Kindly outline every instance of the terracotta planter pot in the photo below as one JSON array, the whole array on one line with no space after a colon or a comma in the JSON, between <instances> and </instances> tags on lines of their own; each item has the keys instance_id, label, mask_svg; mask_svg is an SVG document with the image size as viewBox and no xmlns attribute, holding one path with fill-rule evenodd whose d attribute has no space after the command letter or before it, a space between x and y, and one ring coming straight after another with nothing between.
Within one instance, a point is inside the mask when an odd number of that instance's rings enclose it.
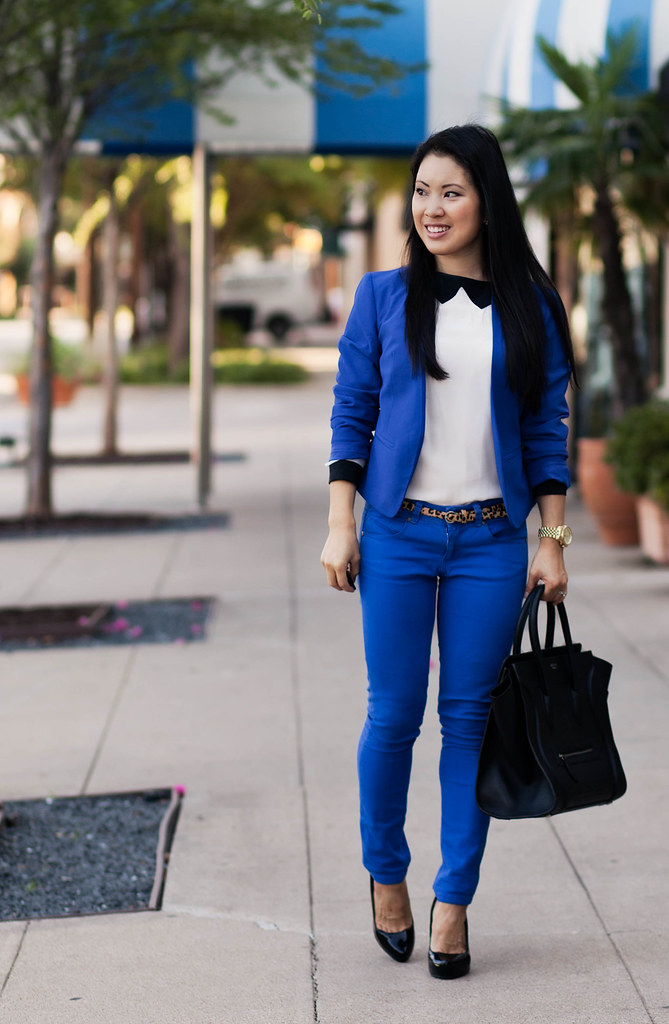
<instances>
[{"instance_id":1,"label":"terracotta planter pot","mask_svg":"<svg viewBox=\"0 0 669 1024\"><path fill-rule=\"evenodd\" d=\"M641 544L642 549L645 555L658 564L669 565L669 513L658 503L647 495L637 497L637 511Z\"/></svg>"},{"instance_id":2,"label":"terracotta planter pot","mask_svg":"<svg viewBox=\"0 0 669 1024\"><path fill-rule=\"evenodd\" d=\"M70 379L66 379L55 375L52 379L52 403L54 407L67 405L72 401L79 388L79 381ZM30 386L28 374L19 374L15 377L17 384L17 395L22 403L28 405L30 400Z\"/></svg>"},{"instance_id":3,"label":"terracotta planter pot","mask_svg":"<svg viewBox=\"0 0 669 1024\"><path fill-rule=\"evenodd\" d=\"M588 509L596 523L601 539L610 546L630 546L639 544L639 533L636 511L636 500L633 496L621 491L616 484L612 467L605 462L606 439L581 438L578 442L578 476L579 490Z\"/></svg>"}]
</instances>

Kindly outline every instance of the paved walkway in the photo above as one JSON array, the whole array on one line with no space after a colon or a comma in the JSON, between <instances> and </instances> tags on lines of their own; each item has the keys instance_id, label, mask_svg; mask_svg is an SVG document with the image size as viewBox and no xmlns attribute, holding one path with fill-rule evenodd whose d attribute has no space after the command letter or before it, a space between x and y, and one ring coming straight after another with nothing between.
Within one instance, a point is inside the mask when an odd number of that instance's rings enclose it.
<instances>
[{"instance_id":1,"label":"paved walkway","mask_svg":"<svg viewBox=\"0 0 669 1024\"><path fill-rule=\"evenodd\" d=\"M43 539L0 544L1 604L212 594L220 601L206 644L20 652L2 656L0 771L2 796L14 798L183 784L187 789L161 912L0 924L0 1024L415 1024L669 1024L669 752L669 571L645 565L638 552L604 549L575 500L569 515L577 539L569 552L571 621L575 637L614 662L611 711L629 781L629 794L614 806L533 822L493 823L479 894L470 912L473 971L453 984L435 981L426 973L427 922L438 849L437 751L439 740L433 709L417 746L408 829L415 857L409 874L418 934L416 951L408 965L395 965L375 946L357 836L355 749L364 709L364 676L356 597L328 591L317 559L324 535L330 378L325 374L299 389L219 390L215 418L218 451L246 452L246 460L216 464L214 506L232 512L231 528L207 532ZM196 481L189 466L61 468L55 481L58 510L107 508L179 511L192 507ZM121 416L125 447L186 445L190 421L184 389L124 391ZM95 392L84 391L70 409L56 412L56 447L95 449L100 414ZM0 469L0 516L22 509L24 480L20 470ZM9 398L1 398L0 434L24 416Z\"/></svg>"}]
</instances>

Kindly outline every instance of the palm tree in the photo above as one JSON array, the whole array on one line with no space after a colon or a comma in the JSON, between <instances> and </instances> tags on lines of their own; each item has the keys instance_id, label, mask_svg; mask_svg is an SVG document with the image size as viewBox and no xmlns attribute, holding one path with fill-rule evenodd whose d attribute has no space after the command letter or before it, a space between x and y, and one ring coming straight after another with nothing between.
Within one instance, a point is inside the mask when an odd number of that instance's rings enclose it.
<instances>
[{"instance_id":1,"label":"palm tree","mask_svg":"<svg viewBox=\"0 0 669 1024\"><path fill-rule=\"evenodd\" d=\"M648 398L646 376L636 340L635 316L622 255L623 230L621 217L631 215L640 222L665 229L669 226L669 164L666 157L669 122L666 102L657 93L638 93L630 81L637 51L637 32L632 28L618 37L609 37L606 56L589 63L572 61L541 37L538 41L544 60L557 79L569 89L577 102L572 108L535 110L504 105L500 136L509 156L530 169L524 202L558 220L571 219L573 228L590 236L603 265L602 315L609 332L613 361L613 415Z\"/></svg>"}]
</instances>

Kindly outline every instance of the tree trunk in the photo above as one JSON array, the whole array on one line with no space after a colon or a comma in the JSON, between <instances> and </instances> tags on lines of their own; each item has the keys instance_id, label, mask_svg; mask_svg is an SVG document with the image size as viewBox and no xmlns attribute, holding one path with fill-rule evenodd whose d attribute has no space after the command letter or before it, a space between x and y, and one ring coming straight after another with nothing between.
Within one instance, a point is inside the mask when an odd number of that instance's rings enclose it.
<instances>
[{"instance_id":1,"label":"tree trunk","mask_svg":"<svg viewBox=\"0 0 669 1024\"><path fill-rule=\"evenodd\" d=\"M647 400L647 392L641 360L637 347L633 307L623 264L620 226L608 191L604 186L597 190L594 213L593 230L598 250L602 260L604 284L602 305L604 317L610 331L613 356L614 378L613 411L616 417L626 409Z\"/></svg>"},{"instance_id":2,"label":"tree trunk","mask_svg":"<svg viewBox=\"0 0 669 1024\"><path fill-rule=\"evenodd\" d=\"M189 346L190 304L190 252L188 226L177 222L171 217L169 223L172 279L169 299L168 348L170 370L174 370L177 365L188 358Z\"/></svg>"},{"instance_id":3,"label":"tree trunk","mask_svg":"<svg viewBox=\"0 0 669 1024\"><path fill-rule=\"evenodd\" d=\"M147 312L149 307L148 270L145 262L143 208L139 197L131 203L128 213L129 226L132 249L132 262L130 278L130 305L134 313L133 330L131 341L131 347L136 348L143 341L147 334L148 320Z\"/></svg>"},{"instance_id":4,"label":"tree trunk","mask_svg":"<svg viewBox=\"0 0 669 1024\"><path fill-rule=\"evenodd\" d=\"M661 243L657 246L657 254L649 261L647 273L648 274L646 299L647 319L649 374L649 392L653 392L661 385L662 375L662 253L663 247Z\"/></svg>"},{"instance_id":5,"label":"tree trunk","mask_svg":"<svg viewBox=\"0 0 669 1024\"><path fill-rule=\"evenodd\" d=\"M578 250L575 240L575 223L574 208L570 207L556 214L553 218L553 278L564 305L569 319L577 297L579 279Z\"/></svg>"},{"instance_id":6,"label":"tree trunk","mask_svg":"<svg viewBox=\"0 0 669 1024\"><path fill-rule=\"evenodd\" d=\"M104 301L106 324L106 338L103 377L104 420L103 425L103 455L117 455L118 365L118 354L115 329L115 318L118 306L118 266L120 223L119 211L114 197L113 182L110 191L110 208L104 223L105 256L104 261Z\"/></svg>"},{"instance_id":7,"label":"tree trunk","mask_svg":"<svg viewBox=\"0 0 669 1024\"><path fill-rule=\"evenodd\" d=\"M35 252L31 273L32 296L33 335L30 386L29 446L26 514L46 518L52 514L51 468L52 353L49 322L54 276L54 243L58 216L57 205L66 161L58 150L54 148L43 152L38 171L38 227Z\"/></svg>"}]
</instances>

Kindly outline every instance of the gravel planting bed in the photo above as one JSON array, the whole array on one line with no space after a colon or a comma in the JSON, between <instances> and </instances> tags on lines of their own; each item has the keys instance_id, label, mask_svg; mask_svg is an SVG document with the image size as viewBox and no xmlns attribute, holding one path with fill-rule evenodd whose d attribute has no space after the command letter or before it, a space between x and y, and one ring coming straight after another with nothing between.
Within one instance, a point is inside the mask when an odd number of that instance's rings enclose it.
<instances>
[{"instance_id":1,"label":"gravel planting bed","mask_svg":"<svg viewBox=\"0 0 669 1024\"><path fill-rule=\"evenodd\" d=\"M58 606L27 608L0 608L0 649L7 652L12 651L60 647L85 647L147 643L174 643L180 645L205 639L208 620L215 600L207 596L137 601L120 601L108 606ZM71 620L69 631L67 627L68 614Z\"/></svg>"},{"instance_id":2,"label":"gravel planting bed","mask_svg":"<svg viewBox=\"0 0 669 1024\"><path fill-rule=\"evenodd\" d=\"M170 848L177 822L182 790L162 789L140 792L5 802L0 837L0 921L159 909Z\"/></svg>"}]
</instances>

